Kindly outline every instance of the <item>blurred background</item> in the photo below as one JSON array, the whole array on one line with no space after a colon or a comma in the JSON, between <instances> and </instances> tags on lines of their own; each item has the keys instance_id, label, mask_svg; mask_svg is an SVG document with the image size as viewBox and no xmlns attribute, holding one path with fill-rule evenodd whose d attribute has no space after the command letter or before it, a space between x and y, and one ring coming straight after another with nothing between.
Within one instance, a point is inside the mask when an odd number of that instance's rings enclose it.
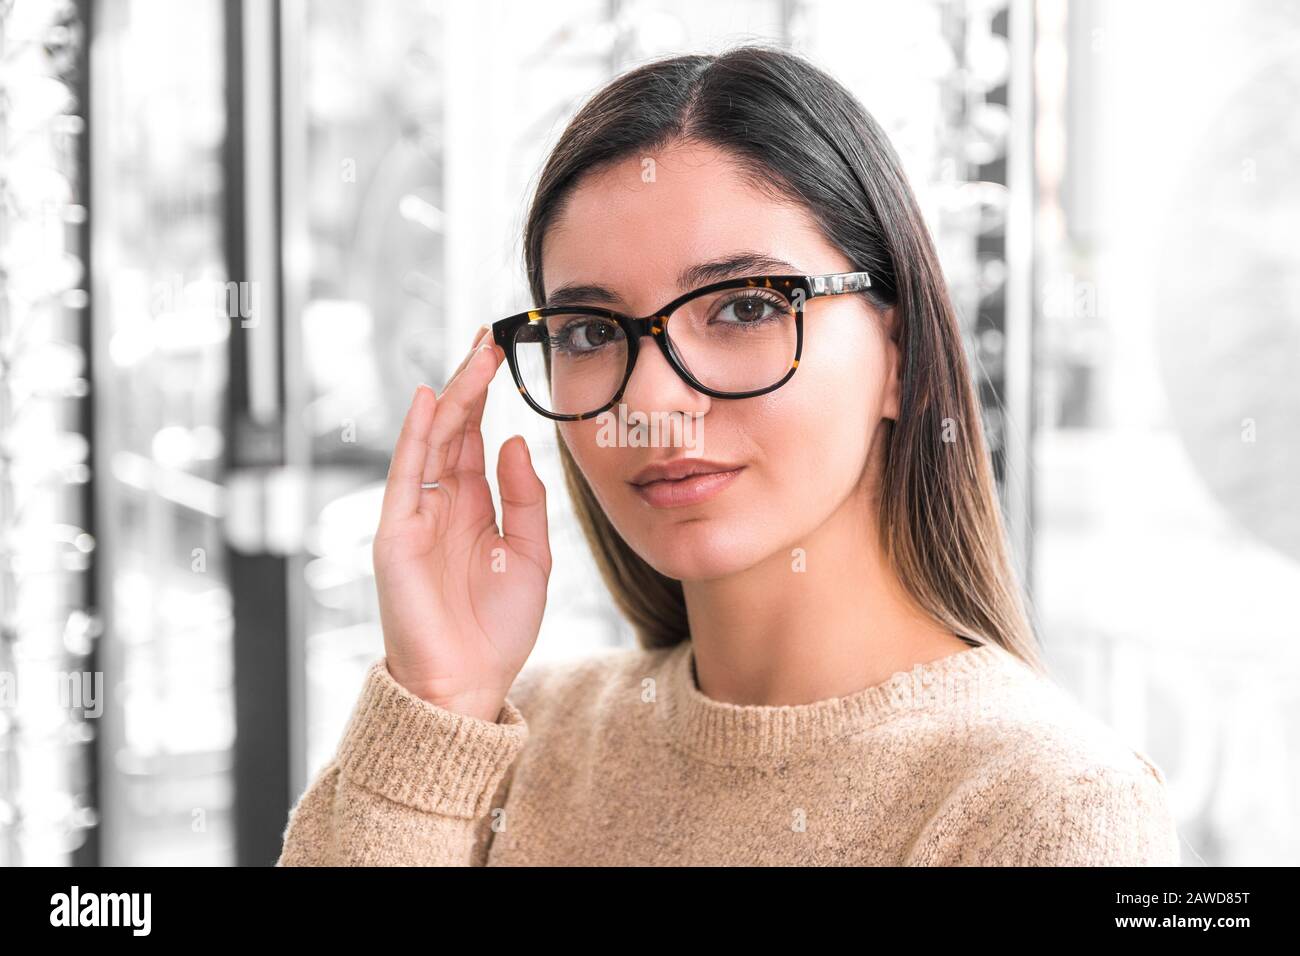
<instances>
[{"instance_id":1,"label":"blurred background","mask_svg":"<svg viewBox=\"0 0 1300 956\"><path fill-rule=\"evenodd\" d=\"M369 662L383 654L369 551L393 440L416 383L443 384L480 324L528 307L519 229L546 151L583 100L614 75L649 58L765 39L799 50L848 85L893 137L938 243L975 365L1012 541L1038 613L1048 662L1082 702L1166 770L1189 866L1300 863L1300 176L1300 4L1281 2L1206 3L1033 0L570 0L542 5L488 0L0 0L0 864L265 865L275 862L289 807L335 749ZM599 580L565 496L551 428L497 377L484 422L490 482L500 442L522 431L549 488L556 566L536 660L634 643ZM450 278L476 283L474 311Z\"/></svg>"}]
</instances>

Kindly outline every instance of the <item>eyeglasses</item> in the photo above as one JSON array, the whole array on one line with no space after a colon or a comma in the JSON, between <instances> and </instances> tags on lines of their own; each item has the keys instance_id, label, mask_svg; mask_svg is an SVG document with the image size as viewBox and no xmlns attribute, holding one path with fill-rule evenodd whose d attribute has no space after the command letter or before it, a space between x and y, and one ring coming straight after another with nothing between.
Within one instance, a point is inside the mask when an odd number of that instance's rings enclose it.
<instances>
[{"instance_id":1,"label":"eyeglasses","mask_svg":"<svg viewBox=\"0 0 1300 956\"><path fill-rule=\"evenodd\" d=\"M863 291L871 286L867 271L819 275L770 275L723 280L690 291L645 317L635 318L600 307L572 306L537 308L501 319L492 325L493 340L503 349L518 390L532 409L551 420L566 421L589 419L613 407L621 398L635 367L641 336L652 335L669 365L692 388L715 398L738 399L769 393L787 382L798 367L803 341L803 311L807 298Z\"/></svg>"}]
</instances>

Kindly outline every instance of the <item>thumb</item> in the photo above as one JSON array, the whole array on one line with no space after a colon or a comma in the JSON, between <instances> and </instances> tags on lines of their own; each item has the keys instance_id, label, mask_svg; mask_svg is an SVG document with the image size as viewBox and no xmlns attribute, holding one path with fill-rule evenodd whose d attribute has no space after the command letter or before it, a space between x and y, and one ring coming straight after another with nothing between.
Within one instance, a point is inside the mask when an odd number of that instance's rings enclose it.
<instances>
[{"instance_id":1,"label":"thumb","mask_svg":"<svg viewBox=\"0 0 1300 956\"><path fill-rule=\"evenodd\" d=\"M539 565L549 575L551 567L551 558L549 546L545 487L536 473L525 441L521 435L515 435L502 445L498 458L497 468L501 502L501 521L502 535L511 548Z\"/></svg>"}]
</instances>

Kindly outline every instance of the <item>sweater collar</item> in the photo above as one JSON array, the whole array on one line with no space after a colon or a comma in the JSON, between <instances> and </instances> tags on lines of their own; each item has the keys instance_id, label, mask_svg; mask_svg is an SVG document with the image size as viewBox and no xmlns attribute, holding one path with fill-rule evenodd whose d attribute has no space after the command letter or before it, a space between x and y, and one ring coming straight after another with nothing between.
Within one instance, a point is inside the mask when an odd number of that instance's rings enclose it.
<instances>
[{"instance_id":1,"label":"sweater collar","mask_svg":"<svg viewBox=\"0 0 1300 956\"><path fill-rule=\"evenodd\" d=\"M703 694L696 683L693 643L688 639L668 650L664 662L662 707L656 709L661 729L673 745L708 762L732 766L768 764L809 751L832 740L870 728L905 712L940 705L976 707L987 680L1006 670L996 666L1019 661L996 643L971 647L893 675L885 681L849 695L796 705L739 705L715 700Z\"/></svg>"}]
</instances>

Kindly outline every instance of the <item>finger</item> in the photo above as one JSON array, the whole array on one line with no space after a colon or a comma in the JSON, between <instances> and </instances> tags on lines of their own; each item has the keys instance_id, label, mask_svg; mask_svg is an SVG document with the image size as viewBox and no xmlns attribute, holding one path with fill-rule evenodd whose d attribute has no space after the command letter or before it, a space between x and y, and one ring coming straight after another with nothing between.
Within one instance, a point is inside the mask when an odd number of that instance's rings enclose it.
<instances>
[{"instance_id":1,"label":"finger","mask_svg":"<svg viewBox=\"0 0 1300 956\"><path fill-rule=\"evenodd\" d=\"M448 467L454 470L480 475L485 474L484 448L482 430L482 421L489 390L484 389L471 404L460 448L456 454L449 459ZM498 369L505 354L494 345L491 351Z\"/></svg>"},{"instance_id":2,"label":"finger","mask_svg":"<svg viewBox=\"0 0 1300 956\"><path fill-rule=\"evenodd\" d=\"M481 325L479 331L476 335L475 344L458 368L439 397L441 399L461 375L468 364L478 353L478 348L486 341L491 342L490 336L485 340L484 336L489 327ZM441 465L447 475L457 471L459 458L463 448L463 440L459 442L453 441L446 459ZM436 475L433 475L432 467L436 464L431 455L426 472L426 480L436 480ZM477 470L482 474L482 467Z\"/></svg>"},{"instance_id":3,"label":"finger","mask_svg":"<svg viewBox=\"0 0 1300 956\"><path fill-rule=\"evenodd\" d=\"M428 455L428 439L434 417L436 401L433 390L422 383L416 390L401 427L389 468L381 509L381 520L397 520L408 516L417 510L420 497L419 483Z\"/></svg>"},{"instance_id":4,"label":"finger","mask_svg":"<svg viewBox=\"0 0 1300 956\"><path fill-rule=\"evenodd\" d=\"M441 480L454 472L454 465L449 467L448 460L454 454L458 455L466 423L474 402L480 393L486 389L497 368L497 363L491 354L491 343L484 343L476 350L464 369L439 398L429 438L429 450L423 473L425 481Z\"/></svg>"},{"instance_id":5,"label":"finger","mask_svg":"<svg viewBox=\"0 0 1300 956\"><path fill-rule=\"evenodd\" d=\"M551 567L551 557L549 545L545 487L534 469L526 441L518 434L503 444L498 457L498 480L501 502L501 525L503 537L511 548L536 563L549 575Z\"/></svg>"},{"instance_id":6,"label":"finger","mask_svg":"<svg viewBox=\"0 0 1300 956\"><path fill-rule=\"evenodd\" d=\"M473 342L470 349L449 378L447 384L442 391L445 391L450 384L461 372L474 354L475 350L480 343L484 334L489 331L489 326L481 325L475 335Z\"/></svg>"},{"instance_id":7,"label":"finger","mask_svg":"<svg viewBox=\"0 0 1300 956\"><path fill-rule=\"evenodd\" d=\"M480 325L474 336L474 342L469 351L456 367L456 371L451 373L451 378L447 382L446 388L441 391L444 396L447 391L465 369L465 365L469 364L478 351L478 346L482 345L482 340L489 330L489 326ZM434 472L434 468L438 466L431 453L426 461L424 473L422 473L422 481L435 481L443 471ZM441 467L448 473L454 472L456 468L456 461L459 457L460 451L459 447L454 446L446 461ZM438 401L442 401L442 395L438 395Z\"/></svg>"}]
</instances>

